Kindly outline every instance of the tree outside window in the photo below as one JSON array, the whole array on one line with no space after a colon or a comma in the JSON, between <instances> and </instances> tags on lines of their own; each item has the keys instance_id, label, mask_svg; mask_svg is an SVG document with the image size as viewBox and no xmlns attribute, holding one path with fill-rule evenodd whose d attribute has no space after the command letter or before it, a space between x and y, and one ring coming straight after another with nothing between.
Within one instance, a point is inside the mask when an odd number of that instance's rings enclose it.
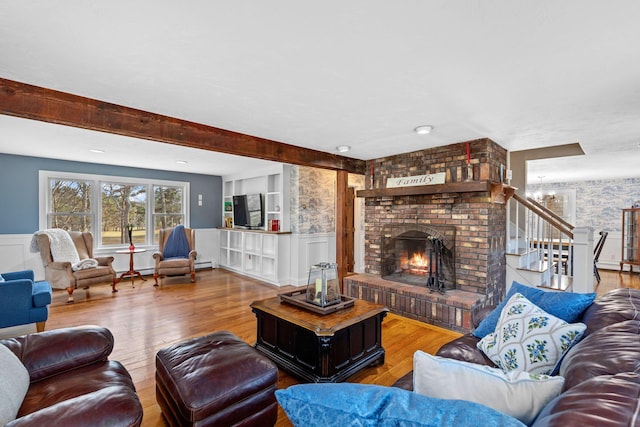
<instances>
[{"instance_id":1,"label":"tree outside window","mask_svg":"<svg viewBox=\"0 0 640 427\"><path fill-rule=\"evenodd\" d=\"M188 196L188 183L169 181L159 183L152 180L41 171L41 192L46 191L46 209L41 210L41 224L47 228L60 228L72 231L85 231L92 232L96 243L103 247L129 245L127 227L132 226L132 244L137 245L150 245L158 242L158 230L182 224L187 225L185 221L187 208L186 203Z\"/></svg>"},{"instance_id":2,"label":"tree outside window","mask_svg":"<svg viewBox=\"0 0 640 427\"><path fill-rule=\"evenodd\" d=\"M184 224L184 207L183 189L179 187L161 186L154 186L154 243L158 242L158 229L174 227L177 225Z\"/></svg>"},{"instance_id":3,"label":"tree outside window","mask_svg":"<svg viewBox=\"0 0 640 427\"><path fill-rule=\"evenodd\" d=\"M102 218L101 236L103 245L129 244L127 228L129 224L133 227L132 244L144 244L147 240L146 214L147 200L147 186L143 185L108 183L103 182L101 186Z\"/></svg>"},{"instance_id":4,"label":"tree outside window","mask_svg":"<svg viewBox=\"0 0 640 427\"><path fill-rule=\"evenodd\" d=\"M92 182L88 181L79 181L60 179L49 179L51 211L48 214L47 220L48 228L59 228L67 230L87 231L91 231L93 215L91 202L92 192Z\"/></svg>"}]
</instances>

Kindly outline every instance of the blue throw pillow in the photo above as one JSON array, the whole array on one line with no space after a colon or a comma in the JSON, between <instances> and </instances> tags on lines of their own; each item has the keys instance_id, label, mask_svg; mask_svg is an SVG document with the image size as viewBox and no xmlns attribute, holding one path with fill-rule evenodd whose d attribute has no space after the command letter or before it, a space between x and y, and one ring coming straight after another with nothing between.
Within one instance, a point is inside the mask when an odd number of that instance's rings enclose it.
<instances>
[{"instance_id":1,"label":"blue throw pillow","mask_svg":"<svg viewBox=\"0 0 640 427\"><path fill-rule=\"evenodd\" d=\"M428 397L402 389L368 384L335 383L325 384L304 384L296 385L274 392L278 401L295 427L334 426L346 427L351 426L403 426L412 427L425 426L429 427L462 426L505 426L524 427L522 423L516 419L481 404L460 400L447 400Z\"/></svg>"},{"instance_id":2,"label":"blue throw pillow","mask_svg":"<svg viewBox=\"0 0 640 427\"><path fill-rule=\"evenodd\" d=\"M0 282L4 282L5 280L2 276L1 274L0 276Z\"/></svg>"},{"instance_id":3,"label":"blue throw pillow","mask_svg":"<svg viewBox=\"0 0 640 427\"><path fill-rule=\"evenodd\" d=\"M509 291L503 301L486 317L482 321L472 334L478 338L483 338L488 334L494 332L501 313L504 306L511 297L517 293L521 294L530 301L545 311L569 323L575 323L580 320L582 314L593 301L596 297L596 293L592 293L550 292L520 284L514 280Z\"/></svg>"}]
</instances>

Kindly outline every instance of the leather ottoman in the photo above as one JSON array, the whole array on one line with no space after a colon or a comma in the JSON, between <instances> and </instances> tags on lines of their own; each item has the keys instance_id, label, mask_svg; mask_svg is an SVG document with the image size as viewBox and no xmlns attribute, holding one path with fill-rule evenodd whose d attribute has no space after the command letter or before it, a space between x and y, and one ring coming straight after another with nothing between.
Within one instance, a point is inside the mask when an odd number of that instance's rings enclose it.
<instances>
[{"instance_id":1,"label":"leather ottoman","mask_svg":"<svg viewBox=\"0 0 640 427\"><path fill-rule=\"evenodd\" d=\"M273 426L277 418L277 404L274 393L277 385L278 371L274 363L230 332L222 331L184 341L158 351L156 358L156 399L167 422L172 426L214 426Z\"/></svg>"}]
</instances>

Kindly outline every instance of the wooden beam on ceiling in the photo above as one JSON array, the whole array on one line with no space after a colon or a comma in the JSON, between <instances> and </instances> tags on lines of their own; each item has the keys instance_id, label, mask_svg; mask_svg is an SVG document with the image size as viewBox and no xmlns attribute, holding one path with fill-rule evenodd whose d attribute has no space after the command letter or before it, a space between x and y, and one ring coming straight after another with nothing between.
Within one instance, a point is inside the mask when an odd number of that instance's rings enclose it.
<instances>
[{"instance_id":1,"label":"wooden beam on ceiling","mask_svg":"<svg viewBox=\"0 0 640 427\"><path fill-rule=\"evenodd\" d=\"M0 78L0 114L24 118L154 141L254 158L298 165L345 171L358 174L365 174L365 161L274 141L158 114L45 88Z\"/></svg>"}]
</instances>

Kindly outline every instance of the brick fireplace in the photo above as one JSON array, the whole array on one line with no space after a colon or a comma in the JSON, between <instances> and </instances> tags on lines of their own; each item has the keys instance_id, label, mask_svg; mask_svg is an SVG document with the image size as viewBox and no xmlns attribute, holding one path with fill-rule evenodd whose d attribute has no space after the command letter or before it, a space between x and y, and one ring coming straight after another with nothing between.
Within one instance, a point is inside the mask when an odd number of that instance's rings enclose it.
<instances>
[{"instance_id":1,"label":"brick fireplace","mask_svg":"<svg viewBox=\"0 0 640 427\"><path fill-rule=\"evenodd\" d=\"M463 332L471 330L471 314L488 304L496 303L505 295L505 260L506 206L497 200L494 188L500 189L500 172L506 164L506 150L489 139L469 141L474 180L467 180L467 159L466 142L373 160L366 176L367 189L358 192L358 197L365 197L365 273L346 277L344 281L344 292L348 295L384 304L393 312L439 326ZM438 185L387 189L386 179L438 173L446 173L445 184ZM436 267L440 268L436 279L443 283L443 293L429 288L429 276L434 276ZM422 252L423 261L407 261L417 252ZM436 250L441 257L436 260Z\"/></svg>"}]
</instances>

